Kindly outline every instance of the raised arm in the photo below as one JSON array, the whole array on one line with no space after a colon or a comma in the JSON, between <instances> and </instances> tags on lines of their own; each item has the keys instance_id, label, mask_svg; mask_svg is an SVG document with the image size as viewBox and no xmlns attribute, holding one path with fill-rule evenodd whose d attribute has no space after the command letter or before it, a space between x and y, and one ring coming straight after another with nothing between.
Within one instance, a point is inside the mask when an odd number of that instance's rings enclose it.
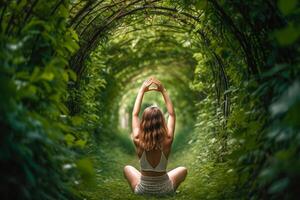
<instances>
[{"instance_id":1,"label":"raised arm","mask_svg":"<svg viewBox=\"0 0 300 200\"><path fill-rule=\"evenodd\" d=\"M138 116L140 111L141 105L143 98L145 92L149 91L149 86L151 85L152 81L151 77L150 79L146 80L141 87L138 92L134 106L132 114L132 136L134 140L137 140L139 136L139 132L140 124L139 116Z\"/></svg>"},{"instance_id":2,"label":"raised arm","mask_svg":"<svg viewBox=\"0 0 300 200\"><path fill-rule=\"evenodd\" d=\"M175 126L176 119L175 112L172 102L166 90L162 84L161 83L161 82L156 79L154 79L153 82L155 82L158 87L158 90L162 93L166 106L167 110L169 115L167 123L168 133L168 137L173 140L174 136Z\"/></svg>"}]
</instances>

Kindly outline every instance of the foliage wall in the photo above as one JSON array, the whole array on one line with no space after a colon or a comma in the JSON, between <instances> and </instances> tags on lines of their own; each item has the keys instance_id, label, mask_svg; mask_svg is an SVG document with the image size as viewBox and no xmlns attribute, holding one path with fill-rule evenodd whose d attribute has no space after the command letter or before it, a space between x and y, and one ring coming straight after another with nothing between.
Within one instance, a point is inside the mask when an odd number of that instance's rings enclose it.
<instances>
[{"instance_id":1,"label":"foliage wall","mask_svg":"<svg viewBox=\"0 0 300 200\"><path fill-rule=\"evenodd\" d=\"M40 1L1 1L1 71L0 75L1 105L1 141L0 159L1 173L1 199L75 199L77 195L74 186L79 180L81 174L72 172L68 169L73 168L73 163L76 159L75 151L70 147L73 139L72 133L78 133L77 126L80 118L70 117L66 103L68 96L68 85L76 80L76 75L69 67L68 62L71 56L79 47L77 43L78 39L76 33L71 29L67 27L68 9L69 1L51 1L47 3ZM81 140L77 140L76 146L82 145Z\"/></svg>"}]
</instances>

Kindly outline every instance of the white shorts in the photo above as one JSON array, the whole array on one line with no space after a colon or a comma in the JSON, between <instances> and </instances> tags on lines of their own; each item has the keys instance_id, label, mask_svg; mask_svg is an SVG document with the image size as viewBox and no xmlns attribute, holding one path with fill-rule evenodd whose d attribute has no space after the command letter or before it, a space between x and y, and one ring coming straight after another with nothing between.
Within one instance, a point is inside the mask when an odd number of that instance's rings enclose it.
<instances>
[{"instance_id":1,"label":"white shorts","mask_svg":"<svg viewBox=\"0 0 300 200\"><path fill-rule=\"evenodd\" d=\"M159 195L174 194L174 190L172 182L169 177L168 174L165 174L161 176L145 176L141 175L141 177L140 181L135 188L134 193L136 194L140 194Z\"/></svg>"}]
</instances>

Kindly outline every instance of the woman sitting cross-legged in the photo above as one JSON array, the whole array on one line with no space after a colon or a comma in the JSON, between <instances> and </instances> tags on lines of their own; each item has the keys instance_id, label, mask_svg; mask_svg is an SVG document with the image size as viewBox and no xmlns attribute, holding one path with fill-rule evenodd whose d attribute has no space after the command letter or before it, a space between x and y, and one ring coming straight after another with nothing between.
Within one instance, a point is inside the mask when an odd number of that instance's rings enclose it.
<instances>
[{"instance_id":1,"label":"woman sitting cross-legged","mask_svg":"<svg viewBox=\"0 0 300 200\"><path fill-rule=\"evenodd\" d=\"M184 167L179 167L167 172L166 170L169 157L174 136L175 122L175 112L171 101L166 90L161 83L161 82L154 78L150 78L144 82L138 93L134 106L132 116L132 138L136 148L141 168L141 172L132 166L128 165L124 167L124 176L128 181L133 192L137 194L163 195L168 194L173 194L176 190L180 183L184 181L187 174L187 169ZM151 106L146 108L143 113L141 121L138 116L140 109L144 93L152 90L159 91L163 96L169 115L167 123L161 110L156 106ZM152 84L156 85L156 89L148 89Z\"/></svg>"}]
</instances>

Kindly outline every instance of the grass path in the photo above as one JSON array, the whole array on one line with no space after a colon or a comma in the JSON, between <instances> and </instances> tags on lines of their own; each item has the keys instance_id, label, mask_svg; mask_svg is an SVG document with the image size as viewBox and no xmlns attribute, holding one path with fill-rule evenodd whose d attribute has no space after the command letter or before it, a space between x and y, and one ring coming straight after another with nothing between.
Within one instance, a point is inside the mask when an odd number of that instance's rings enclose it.
<instances>
[{"instance_id":1,"label":"grass path","mask_svg":"<svg viewBox=\"0 0 300 200\"><path fill-rule=\"evenodd\" d=\"M201 155L201 140L200 143L186 144L186 146L183 150L172 153L169 158L168 171L179 166L186 166L188 169L188 175L186 179L177 190L176 195L169 197L165 197L162 199L180 199L184 200L191 199L235 199L232 192L235 178L227 163L216 163L208 161L203 161L199 155ZM131 165L139 169L138 157L134 153L134 148L129 139L124 136L118 135L122 138L112 138L104 139L101 144L91 156L93 160L96 171L96 185L92 188L84 188L79 192L88 200L127 199L137 200L142 199L158 199L133 194L126 180L123 175L123 167L126 165ZM119 144L120 140L123 144Z\"/></svg>"}]
</instances>

